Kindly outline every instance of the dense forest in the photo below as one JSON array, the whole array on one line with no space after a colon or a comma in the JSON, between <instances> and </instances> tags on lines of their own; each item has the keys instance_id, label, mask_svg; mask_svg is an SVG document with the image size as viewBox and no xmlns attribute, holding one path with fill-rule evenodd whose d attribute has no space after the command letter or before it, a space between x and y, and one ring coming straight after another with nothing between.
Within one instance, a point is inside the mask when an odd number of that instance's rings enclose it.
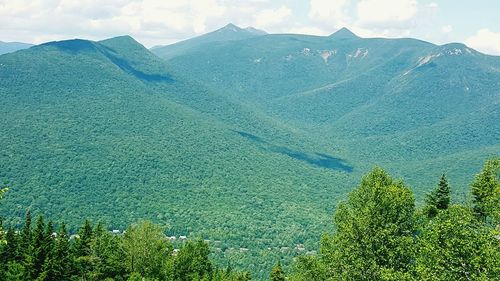
<instances>
[{"instance_id":1,"label":"dense forest","mask_svg":"<svg viewBox=\"0 0 500 281\"><path fill-rule=\"evenodd\" d=\"M387 172L377 167L363 177L359 186L350 193L347 200L338 205L334 218L335 231L323 235L319 254L298 256L290 266L282 267L281 260L277 260L269 275L269 280L500 280L500 157L486 162L471 184L471 201L454 205L451 195L453 191L444 173L439 180L434 190L427 194L425 204L420 208L416 208L413 192L400 180L393 179ZM46 222L40 214L33 223L31 214L28 209L23 227L19 229L4 224L0 238L0 280L13 280L251 280L250 272L233 270L229 263L224 267L217 267L210 258L210 248L208 243L200 239L180 241L171 241L160 226L148 221L142 221L128 227L126 231L118 233L110 231L101 223L93 225L87 219L77 233L69 234L63 221L58 224L58 231L53 221Z\"/></svg>"},{"instance_id":2,"label":"dense forest","mask_svg":"<svg viewBox=\"0 0 500 281\"><path fill-rule=\"evenodd\" d=\"M65 222L68 233L75 234L85 219L119 232L144 219L161 227L166 235L206 240L211 250L210 258L215 265L250 271L253 278L264 279L279 260L289 276L293 270L289 266L297 255L318 256L321 234L335 231L331 218L338 205L374 165L379 165L396 178L404 178L419 205L444 170L449 178L455 203L468 202L468 186L484 159L497 156L500 149L498 91L500 87L500 58L481 54L464 45L450 44L440 46L414 39L361 38L346 30L327 36L289 35L258 35L231 25L203 38L178 45L150 51L130 36L122 36L100 41L78 39L50 42L0 56L0 185L10 188L0 207L5 228L22 229L28 208L35 218L42 213L46 222L53 220L56 231Z\"/></svg>"}]
</instances>

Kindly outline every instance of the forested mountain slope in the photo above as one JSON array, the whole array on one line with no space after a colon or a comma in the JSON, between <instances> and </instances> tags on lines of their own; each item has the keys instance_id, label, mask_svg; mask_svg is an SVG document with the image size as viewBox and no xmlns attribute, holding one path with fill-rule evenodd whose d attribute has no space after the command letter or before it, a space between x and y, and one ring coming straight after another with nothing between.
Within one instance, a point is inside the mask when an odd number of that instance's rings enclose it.
<instances>
[{"instance_id":1,"label":"forested mountain slope","mask_svg":"<svg viewBox=\"0 0 500 281\"><path fill-rule=\"evenodd\" d=\"M447 170L458 180L459 190L465 190L468 181L467 174L473 173L473 166L481 164L479 159L498 154L500 141L500 98L500 57L484 55L462 44L454 43L441 46L413 39L360 38L345 28L329 36L317 36L274 34L228 42L221 42L201 46L176 57L164 57L169 65L200 80L215 91L226 92L233 98L253 107L264 114L320 140L326 146L333 146L346 153L346 157L354 163L373 163L382 164L404 175L416 189L417 198L421 198L422 191L430 183L424 177L414 172L425 166L427 171ZM162 57L161 49L154 49L155 53Z\"/></svg>"},{"instance_id":2,"label":"forested mountain slope","mask_svg":"<svg viewBox=\"0 0 500 281\"><path fill-rule=\"evenodd\" d=\"M20 224L27 208L51 219L68 222L72 231L86 218L101 220L112 229L122 229L140 219L150 219L167 227L167 234L209 239L215 258L228 257L236 267L243 265L257 275L266 273L281 255L288 261L298 252L297 245L304 244L305 252L317 250L320 234L325 231L338 201L343 199L360 176L376 165L384 166L397 177L405 176L419 203L444 171L453 179L454 200L463 201L473 175L484 160L500 153L500 86L500 58L481 54L459 43L439 46L413 39L363 39L345 29L326 37L298 35L270 35L229 25L219 32L149 51L127 35L98 42L83 40L52 42L0 56L0 182L11 189L0 210L10 218L7 224Z\"/></svg>"},{"instance_id":3,"label":"forested mountain slope","mask_svg":"<svg viewBox=\"0 0 500 281\"><path fill-rule=\"evenodd\" d=\"M309 250L313 250L332 213L335 202L345 194L351 181L350 173L358 173L361 169L354 167L333 148L321 147L299 131L273 120L181 76L169 66L131 38L127 36L98 42L79 40L52 42L0 57L0 98L1 128L0 181L11 189L1 208L2 213L10 217L6 224L19 224L27 208L53 219L67 221L71 230L82 223L82 218L101 220L114 229L122 229L139 219L151 219L167 227L169 235L184 235L220 241L213 245L219 255L235 256L235 264L252 264L253 272L267 272L274 261L261 256L292 255L280 251L281 246L292 248L299 243L306 243ZM250 248L249 252L241 253L233 249Z\"/></svg>"}]
</instances>

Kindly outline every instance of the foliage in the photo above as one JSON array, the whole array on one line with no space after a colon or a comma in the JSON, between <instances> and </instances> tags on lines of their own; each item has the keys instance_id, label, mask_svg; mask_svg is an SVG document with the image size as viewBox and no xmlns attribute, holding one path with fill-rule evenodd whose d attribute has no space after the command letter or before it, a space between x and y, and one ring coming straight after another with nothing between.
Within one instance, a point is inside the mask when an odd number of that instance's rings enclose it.
<instances>
[{"instance_id":1,"label":"foliage","mask_svg":"<svg viewBox=\"0 0 500 281\"><path fill-rule=\"evenodd\" d=\"M489 216L499 222L500 222L500 159L493 159L495 160L490 160L485 163L483 168L479 174L477 174L472 185L471 191L473 196L474 211L477 216L483 220L486 220Z\"/></svg>"},{"instance_id":2,"label":"foliage","mask_svg":"<svg viewBox=\"0 0 500 281\"><path fill-rule=\"evenodd\" d=\"M99 223L95 226L87 219L79 230L78 235L68 236L65 224L61 223L58 232L54 232L51 222L46 223L40 215L34 228L28 227L33 234L28 246L30 251L23 250L23 233L10 228L7 234L7 244L0 246L0 280L40 280L54 281L85 280L89 281L106 280L183 280L246 281L250 280L250 273L230 270L222 271L215 267L209 257L209 246L201 240L183 242L177 255L173 253L173 246L166 237L161 227L148 221L143 221L130 226L124 234L114 234ZM24 228L26 232L31 218L28 212ZM17 252L25 252L25 256L20 256Z\"/></svg>"},{"instance_id":3,"label":"foliage","mask_svg":"<svg viewBox=\"0 0 500 281\"><path fill-rule=\"evenodd\" d=\"M322 240L321 254L316 258L303 256L294 263L294 272L290 275L290 280L349 280L494 280L500 275L498 263L500 256L500 234L494 225L477 218L471 208L458 205L448 205L448 196L451 191L443 175L433 195L433 205L437 211L435 215L416 223L413 213L413 198L411 192L401 183L392 179L382 169L376 168L364 177L360 186L351 193L347 202L341 204L335 214L336 231L331 235L325 235ZM481 188L477 176L471 188ZM445 200L435 200L441 196ZM428 210L429 206L424 206L424 210ZM435 202L445 202L439 205ZM481 183L488 184L488 180ZM479 175L484 174L484 169Z\"/></svg>"},{"instance_id":4,"label":"foliage","mask_svg":"<svg viewBox=\"0 0 500 281\"><path fill-rule=\"evenodd\" d=\"M483 158L498 155L499 110L497 104L498 58L480 54L461 45L438 46L417 40L362 39L358 37L281 35L249 36L248 32L229 26L239 32L220 32L221 38L196 40L170 54L165 62L126 35L102 41L72 40L47 43L0 57L0 132L0 184L10 187L9 195L0 206L5 225L21 227L27 206L35 214L43 214L47 220L66 221L68 232L74 234L84 218L102 222L111 229L123 230L139 220L148 219L161 225L170 225L165 230L168 235L198 237L209 241L213 263L221 267L229 259L236 269L248 268L256 278L267 278L275 260L281 260L285 268L300 251L295 248L302 243L310 253L318 250L320 233L333 230L329 221L339 201L344 199L355 182L375 164L382 165L412 186L418 203L423 202L424 193L445 166L454 185L454 200L461 200L470 176ZM82 252L75 262L81 272L99 262ZM30 247L22 247L26 262L34 262ZM431 63L417 67L421 58L435 54ZM462 50L462 55L448 55L454 49Z\"/></svg>"},{"instance_id":5,"label":"foliage","mask_svg":"<svg viewBox=\"0 0 500 281\"><path fill-rule=\"evenodd\" d=\"M495 234L493 230L476 220L471 210L464 207L455 205L440 213L424 227L418 238L418 252L416 262L417 275L419 280L493 280L500 275L500 267L497 265L500 258L500 243L499 239L494 238Z\"/></svg>"},{"instance_id":6,"label":"foliage","mask_svg":"<svg viewBox=\"0 0 500 281\"><path fill-rule=\"evenodd\" d=\"M410 270L409 264L414 257L413 235L414 231L414 200L412 192L402 182L394 180L384 171L378 167L362 178L361 185L350 194L347 201L339 205L335 215L335 224L337 229L330 240L323 243L322 247L333 247L333 250L323 251L329 258L329 274L341 280L349 280L353 278L357 280L385 280L383 274L395 274L399 276L405 276Z\"/></svg>"},{"instance_id":7,"label":"foliage","mask_svg":"<svg viewBox=\"0 0 500 281\"><path fill-rule=\"evenodd\" d=\"M146 221L130 226L125 233L123 240L123 248L126 258L127 268L129 272L137 272L142 276L148 278L156 277L161 279L166 278L166 266L168 261L172 254L172 246L167 239L161 227L152 223L149 221Z\"/></svg>"},{"instance_id":8,"label":"foliage","mask_svg":"<svg viewBox=\"0 0 500 281\"><path fill-rule=\"evenodd\" d=\"M270 275L270 280L273 281L284 281L286 280L284 271L283 270L279 261L272 269Z\"/></svg>"},{"instance_id":9,"label":"foliage","mask_svg":"<svg viewBox=\"0 0 500 281\"><path fill-rule=\"evenodd\" d=\"M173 280L178 281L184 280L187 277L193 280L202 280L211 276L212 272L212 265L209 259L209 250L208 245L201 240L195 241L189 241L182 246L175 259L173 265L174 265L173 274Z\"/></svg>"},{"instance_id":10,"label":"foliage","mask_svg":"<svg viewBox=\"0 0 500 281\"><path fill-rule=\"evenodd\" d=\"M428 217L432 217L436 216L438 211L441 210L447 209L450 203L451 199L451 188L446 177L444 173L440 179L439 183L435 190L434 190L426 196L426 205L424 211Z\"/></svg>"}]
</instances>

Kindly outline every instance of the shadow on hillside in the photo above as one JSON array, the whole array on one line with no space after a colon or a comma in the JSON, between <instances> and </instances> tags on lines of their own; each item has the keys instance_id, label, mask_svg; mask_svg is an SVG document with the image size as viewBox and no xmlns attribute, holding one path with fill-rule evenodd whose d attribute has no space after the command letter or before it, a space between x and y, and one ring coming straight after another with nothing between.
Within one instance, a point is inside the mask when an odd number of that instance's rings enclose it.
<instances>
[{"instance_id":1,"label":"shadow on hillside","mask_svg":"<svg viewBox=\"0 0 500 281\"><path fill-rule=\"evenodd\" d=\"M282 146L275 145L268 142L259 137L249 133L241 131L234 131L243 137L247 139L260 145L261 149L272 152L282 154L307 163L314 166L351 173L353 171L353 167L347 164L346 160L323 153L318 153L310 154Z\"/></svg>"},{"instance_id":2,"label":"shadow on hillside","mask_svg":"<svg viewBox=\"0 0 500 281\"><path fill-rule=\"evenodd\" d=\"M170 76L157 74L149 74L136 69L132 66L131 66L127 60L119 58L108 53L108 54L105 55L116 65L124 71L129 73L133 75L139 79L150 82L173 82L173 80Z\"/></svg>"},{"instance_id":3,"label":"shadow on hillside","mask_svg":"<svg viewBox=\"0 0 500 281\"><path fill-rule=\"evenodd\" d=\"M51 42L40 45L41 46L53 46L62 51L70 53L74 55L75 54L83 52L96 52L101 53L111 60L112 63L116 65L121 69L126 72L131 74L137 78L144 81L151 82L171 82L175 81L168 75L154 74L149 74L139 70L135 68L126 60L118 57L112 54L113 50L108 48L97 47L93 42L85 40L78 39L69 40L56 42Z\"/></svg>"}]
</instances>

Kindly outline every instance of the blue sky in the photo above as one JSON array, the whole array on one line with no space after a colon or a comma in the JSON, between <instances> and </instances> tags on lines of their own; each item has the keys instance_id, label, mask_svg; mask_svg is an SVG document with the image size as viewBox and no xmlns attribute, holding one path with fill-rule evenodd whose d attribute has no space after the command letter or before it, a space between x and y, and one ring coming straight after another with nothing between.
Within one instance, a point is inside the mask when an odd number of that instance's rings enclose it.
<instances>
[{"instance_id":1,"label":"blue sky","mask_svg":"<svg viewBox=\"0 0 500 281\"><path fill-rule=\"evenodd\" d=\"M273 0L81 0L0 0L0 40L38 43L55 40L78 38L97 40L125 34L129 34L148 47L161 44L168 44L208 32L221 27L230 22L243 27L251 26L273 33L299 33L321 35L328 35L343 27L347 27L362 37L412 37L440 44L451 42L462 42L485 53L500 55L500 1L496 0L455 1L447 0L300 0L293 1Z\"/></svg>"}]
</instances>

